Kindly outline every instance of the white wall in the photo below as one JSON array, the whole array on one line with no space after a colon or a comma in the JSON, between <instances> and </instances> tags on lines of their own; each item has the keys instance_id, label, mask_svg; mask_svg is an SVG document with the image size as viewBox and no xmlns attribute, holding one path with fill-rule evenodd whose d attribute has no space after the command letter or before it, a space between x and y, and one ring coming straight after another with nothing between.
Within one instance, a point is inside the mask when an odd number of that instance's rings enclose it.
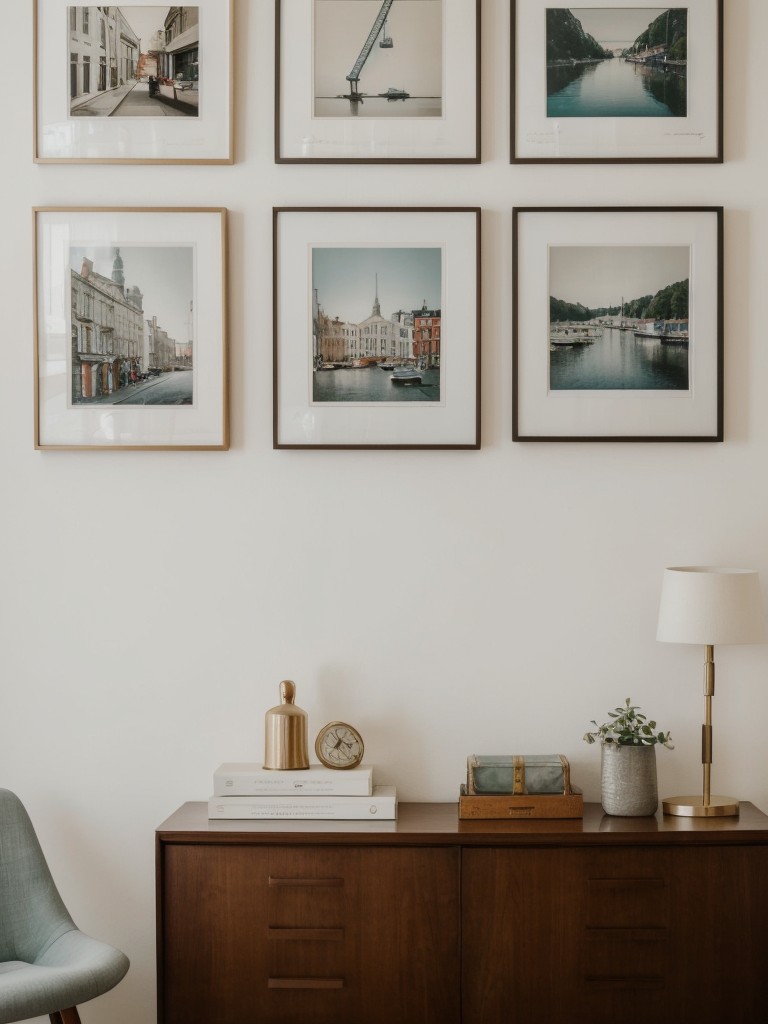
<instances>
[{"instance_id":1,"label":"white wall","mask_svg":"<svg viewBox=\"0 0 768 1024\"><path fill-rule=\"evenodd\" d=\"M768 424L765 295L768 278L763 40L768 36L768 6L760 0L728 0L726 15L726 162L721 166L510 166L508 159L508 3L483 2L483 164L465 167L277 167L273 162L273 5L270 0L237 0L237 163L231 167L33 166L31 3L4 5L5 68L0 279L3 283L2 465L0 623L0 784L18 792L31 812L60 888L79 925L126 950L133 968L115 992L83 1008L83 1024L149 1024L155 1019L153 831L180 803L209 796L212 770L222 761L261 759L264 712L277 702L279 680L293 677L313 730L335 716L357 723L381 781L397 783L402 799L454 801L469 752L563 752L590 800L599 798L599 753L580 741L588 722L630 694L672 731L678 747L658 757L663 794L700 788L701 651L654 641L662 567L697 562L756 567L768 586ZM383 205L404 203L483 206L483 449L479 452L274 452L271 447L271 207L275 205ZM726 206L726 440L724 444L513 444L511 440L511 208L515 205L639 204ZM49 204L137 204L225 205L231 209L232 449L229 453L34 452L31 206ZM768 807L766 742L768 646L719 649L713 788Z\"/></svg>"}]
</instances>

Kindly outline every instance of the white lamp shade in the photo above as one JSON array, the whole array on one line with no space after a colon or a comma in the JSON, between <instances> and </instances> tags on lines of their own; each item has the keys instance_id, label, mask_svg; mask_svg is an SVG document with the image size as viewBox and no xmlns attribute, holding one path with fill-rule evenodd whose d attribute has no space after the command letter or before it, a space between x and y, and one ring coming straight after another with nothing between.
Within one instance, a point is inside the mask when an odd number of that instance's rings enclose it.
<instances>
[{"instance_id":1,"label":"white lamp shade","mask_svg":"<svg viewBox=\"0 0 768 1024\"><path fill-rule=\"evenodd\" d=\"M766 638L759 578L757 571L701 566L665 568L664 573L657 636L658 641L707 645L760 643Z\"/></svg>"}]
</instances>

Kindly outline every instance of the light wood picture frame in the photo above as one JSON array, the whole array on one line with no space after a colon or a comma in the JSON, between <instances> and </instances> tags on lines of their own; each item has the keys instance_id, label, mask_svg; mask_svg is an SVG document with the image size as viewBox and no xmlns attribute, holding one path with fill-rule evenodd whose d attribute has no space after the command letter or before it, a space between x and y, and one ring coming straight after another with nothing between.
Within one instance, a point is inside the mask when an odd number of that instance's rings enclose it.
<instances>
[{"instance_id":1,"label":"light wood picture frame","mask_svg":"<svg viewBox=\"0 0 768 1024\"><path fill-rule=\"evenodd\" d=\"M35 409L34 440L36 449L174 449L224 450L229 447L227 283L227 211L222 208L159 208L41 207L34 210L35 266Z\"/></svg>"},{"instance_id":2,"label":"light wood picture frame","mask_svg":"<svg viewBox=\"0 0 768 1024\"><path fill-rule=\"evenodd\" d=\"M234 85L233 62L234 0L197 0L190 6L157 5L145 0L124 0L120 5L98 6L73 3L68 0L33 0L34 45L33 66L35 125L33 158L40 163L169 164L231 164L234 160Z\"/></svg>"}]
</instances>

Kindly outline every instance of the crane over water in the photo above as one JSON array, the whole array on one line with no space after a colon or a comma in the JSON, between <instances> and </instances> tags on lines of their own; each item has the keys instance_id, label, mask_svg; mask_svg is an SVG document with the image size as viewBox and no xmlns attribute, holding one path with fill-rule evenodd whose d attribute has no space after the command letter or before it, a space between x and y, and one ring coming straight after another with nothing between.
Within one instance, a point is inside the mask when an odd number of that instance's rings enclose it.
<instances>
[{"instance_id":1,"label":"crane over water","mask_svg":"<svg viewBox=\"0 0 768 1024\"><path fill-rule=\"evenodd\" d=\"M386 32L386 21L394 0L384 0L375 19L372 27L356 61L351 71L346 75L346 79L351 83L351 92L347 98L354 100L363 101L358 92L358 85L360 74L373 48L380 33L384 31L383 37L379 45L383 48L393 48L393 42Z\"/></svg>"}]
</instances>

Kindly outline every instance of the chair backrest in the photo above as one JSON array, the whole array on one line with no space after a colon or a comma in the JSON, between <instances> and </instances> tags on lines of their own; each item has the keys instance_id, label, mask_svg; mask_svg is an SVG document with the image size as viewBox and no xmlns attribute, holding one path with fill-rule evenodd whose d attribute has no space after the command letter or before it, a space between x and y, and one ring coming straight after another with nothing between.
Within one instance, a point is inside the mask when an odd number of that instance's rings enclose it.
<instances>
[{"instance_id":1,"label":"chair backrest","mask_svg":"<svg viewBox=\"0 0 768 1024\"><path fill-rule=\"evenodd\" d=\"M54 941L62 934L76 927L66 909L53 881L38 840L26 810L16 795L6 789L0 789L0 962L14 960L33 962Z\"/></svg>"}]
</instances>

